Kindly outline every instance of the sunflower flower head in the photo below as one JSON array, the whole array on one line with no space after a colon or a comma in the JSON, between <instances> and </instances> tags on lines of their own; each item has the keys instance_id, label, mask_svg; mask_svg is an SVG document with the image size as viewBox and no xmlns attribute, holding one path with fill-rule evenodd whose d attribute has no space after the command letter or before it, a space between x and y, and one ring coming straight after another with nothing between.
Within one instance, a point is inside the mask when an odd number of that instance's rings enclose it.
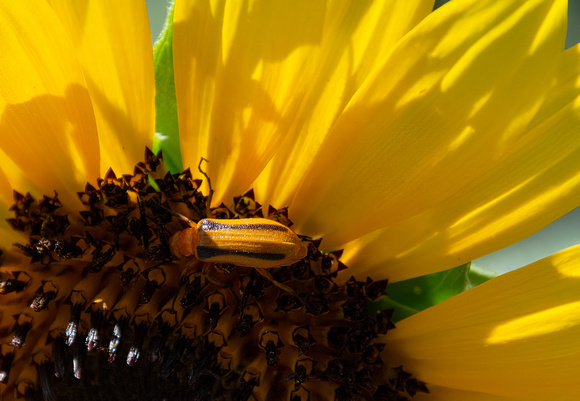
<instances>
[{"instance_id":1,"label":"sunflower flower head","mask_svg":"<svg viewBox=\"0 0 580 401\"><path fill-rule=\"evenodd\" d=\"M175 0L164 32L153 51L144 2L54 0L35 2L0 1L0 399L5 400L319 400L516 401L577 400L576 375L580 369L579 246L471 288L468 262L522 239L579 205L580 47L565 50L566 0L453 0L433 12L433 0L251 1ZM157 153L155 131L167 138Z\"/></svg>"},{"instance_id":2,"label":"sunflower flower head","mask_svg":"<svg viewBox=\"0 0 580 401\"><path fill-rule=\"evenodd\" d=\"M133 174L117 177L111 169L96 187L89 185L78 195L84 209L77 215L66 213L56 194L36 202L30 195L15 194L13 228L24 233L30 241L16 244L20 251L18 264L6 258L0 287L7 303L20 306L23 300L30 300L28 310L13 309L11 319L3 318L3 336L12 336L0 373L8 389L23 397L38 394L61 400L78 399L79 394L99 394L100 399L124 399L144 391L153 399L189 399L195 394L198 399L226 400L267 399L275 394L277 399L404 400L428 388L400 367L389 366L381 339L395 326L391 321L392 309L371 314L369 306L384 295L387 281L337 280L338 272L347 269L339 260L341 252L321 253L318 239L302 238L309 251L298 263L268 270L265 276L258 274L259 269L204 261L177 255L170 242L188 226L178 217L180 212L196 221L207 218L228 219L263 217L263 211L251 192L233 199L233 207L207 208L208 197L200 193L201 180L194 179L190 171L170 175L160 158L147 151L145 162L137 165ZM267 218L289 226L288 210L270 208ZM29 259L29 268L21 271L22 259ZM28 378L24 372L33 365L37 370L38 379L33 369Z\"/></svg>"}]
</instances>

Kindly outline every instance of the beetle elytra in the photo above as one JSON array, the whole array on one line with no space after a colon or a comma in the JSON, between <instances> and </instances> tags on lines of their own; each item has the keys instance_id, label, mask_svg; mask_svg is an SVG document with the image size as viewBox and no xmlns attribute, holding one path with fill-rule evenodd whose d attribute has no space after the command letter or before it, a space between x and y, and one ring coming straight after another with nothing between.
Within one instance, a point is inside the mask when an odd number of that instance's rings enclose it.
<instances>
[{"instance_id":1,"label":"beetle elytra","mask_svg":"<svg viewBox=\"0 0 580 401\"><path fill-rule=\"evenodd\" d=\"M230 264L241 266L259 268L271 268L291 265L303 259L307 253L307 249L298 236L289 228L282 224L272 220L260 218L221 220L215 219L204 219L196 223L190 222L191 226L173 235L170 241L171 253L178 257L185 256L192 256L199 260L203 261Z\"/></svg>"}]
</instances>

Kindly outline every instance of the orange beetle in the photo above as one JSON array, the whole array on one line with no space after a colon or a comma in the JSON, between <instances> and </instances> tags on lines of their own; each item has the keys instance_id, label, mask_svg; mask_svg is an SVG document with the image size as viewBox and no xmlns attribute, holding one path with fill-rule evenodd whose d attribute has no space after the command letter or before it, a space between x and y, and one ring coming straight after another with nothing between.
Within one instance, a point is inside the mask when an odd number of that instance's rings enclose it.
<instances>
[{"instance_id":1,"label":"orange beetle","mask_svg":"<svg viewBox=\"0 0 580 401\"><path fill-rule=\"evenodd\" d=\"M307 248L296 234L289 228L282 224L272 220L261 218L248 218L246 219L229 219L225 220L213 219L203 219L196 224L191 222L191 226L173 235L170 241L171 253L177 257L192 256L201 261L229 264L240 266L258 268L271 268L291 265L303 259L307 253Z\"/></svg>"},{"instance_id":2,"label":"orange beetle","mask_svg":"<svg viewBox=\"0 0 580 401\"><path fill-rule=\"evenodd\" d=\"M176 233L170 239L170 251L177 258L192 256L201 261L228 264L253 268L260 274L278 287L300 299L297 293L289 287L276 281L264 269L293 265L307 256L307 247L291 229L280 223L272 220L261 218L229 219L202 219L197 223L180 214L174 213L178 217L188 222L190 227ZM207 208L209 212L213 190L208 175L201 169L201 165L205 158L201 158L198 169L206 177L209 188L209 195L207 201Z\"/></svg>"}]
</instances>

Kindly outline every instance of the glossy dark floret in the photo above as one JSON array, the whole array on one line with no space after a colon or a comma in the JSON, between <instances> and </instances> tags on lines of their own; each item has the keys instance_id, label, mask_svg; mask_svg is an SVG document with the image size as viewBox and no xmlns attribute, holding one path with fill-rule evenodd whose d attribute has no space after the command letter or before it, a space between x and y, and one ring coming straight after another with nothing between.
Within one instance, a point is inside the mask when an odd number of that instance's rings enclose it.
<instances>
[{"instance_id":1,"label":"glossy dark floret","mask_svg":"<svg viewBox=\"0 0 580 401\"><path fill-rule=\"evenodd\" d=\"M428 392L427 386L399 367L390 366L382 339L394 326L391 321L392 311L372 312L369 306L383 296L388 281L360 281L344 272L340 251L321 252L319 239L299 237L309 247L306 258L290 266L268 269L266 276L253 268L202 262L191 257L180 259L170 252L170 237L188 226L180 214L195 222L205 218L239 218L266 217L290 227L287 209L270 208L265 214L251 191L234 199L233 207L208 208L208 197L200 192L201 180L194 179L189 169L179 174L168 174L161 159L147 150L145 162L138 165L133 174L117 177L111 170L94 186L88 184L79 195L83 210L71 212L75 206L63 205L56 194L36 202L30 195L15 193L11 226L28 237L3 256L0 278L3 315L0 321L0 390L5 398L14 396L32 400L294 400L408 400L418 392Z\"/></svg>"}]
</instances>

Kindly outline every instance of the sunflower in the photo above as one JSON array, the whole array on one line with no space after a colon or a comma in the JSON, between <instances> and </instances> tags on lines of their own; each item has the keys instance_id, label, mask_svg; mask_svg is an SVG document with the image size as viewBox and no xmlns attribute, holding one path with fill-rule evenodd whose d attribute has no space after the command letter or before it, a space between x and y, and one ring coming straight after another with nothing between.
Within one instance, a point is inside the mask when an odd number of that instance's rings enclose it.
<instances>
[{"instance_id":1,"label":"sunflower","mask_svg":"<svg viewBox=\"0 0 580 401\"><path fill-rule=\"evenodd\" d=\"M142 149L151 144L155 127L154 65L145 5L139 2L114 3L65 1L0 3L1 62L0 67L0 194L3 205L0 328L0 376L2 399L137 399L446 400L578 400L579 340L580 247L574 247L487 282L393 324L391 310L372 312L388 284L449 269L520 240L577 206L580 193L578 116L580 54L578 48L564 49L566 1L454 1L434 11L430 1L386 2L231 2L177 1L164 41L171 44L182 163L192 169L168 171L162 156ZM252 218L243 224L261 224L266 217L308 249L297 263L233 266L218 257L216 263L184 255L174 243L205 218L229 219ZM158 128L164 111L174 108L157 100ZM157 76L160 97L171 78Z\"/></svg>"}]
</instances>

